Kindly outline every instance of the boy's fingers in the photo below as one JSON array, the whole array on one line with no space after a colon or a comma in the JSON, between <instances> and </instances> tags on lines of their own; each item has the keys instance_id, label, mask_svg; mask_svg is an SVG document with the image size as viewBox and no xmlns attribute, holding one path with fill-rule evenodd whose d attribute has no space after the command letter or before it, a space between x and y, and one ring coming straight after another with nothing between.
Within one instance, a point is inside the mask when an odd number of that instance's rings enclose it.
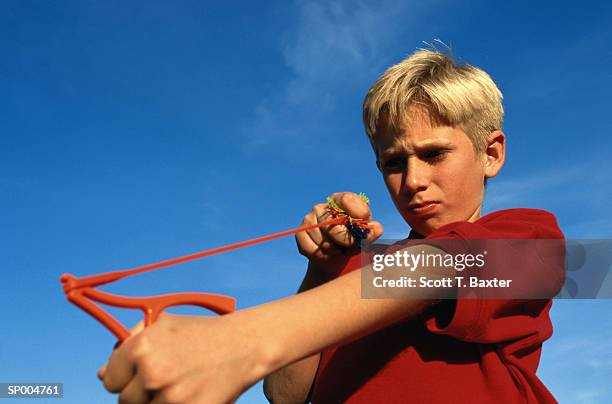
<instances>
[{"instance_id":1,"label":"boy's fingers","mask_svg":"<svg viewBox=\"0 0 612 404\"><path fill-rule=\"evenodd\" d=\"M336 255L343 251L336 251L335 245L346 248L352 247L355 243L354 238L344 225L334 225L327 227L319 228L296 234L296 239L300 253L308 257L315 258L324 255ZM372 217L368 204L361 199L358 195L350 192L339 192L331 195L330 198L349 215L354 218L368 220ZM305 216L302 222L303 226L322 222L328 220L330 216L327 204L322 203L315 205L310 213ZM382 233L382 225L378 222L373 221L368 223L371 228L368 239L372 241L378 238Z\"/></svg>"},{"instance_id":2,"label":"boy's fingers","mask_svg":"<svg viewBox=\"0 0 612 404\"><path fill-rule=\"evenodd\" d=\"M323 222L332 218L330 212L329 214L328 204L326 203L321 203L314 206L312 212L315 216L316 218L316 222L319 223Z\"/></svg>"},{"instance_id":3,"label":"boy's fingers","mask_svg":"<svg viewBox=\"0 0 612 404\"><path fill-rule=\"evenodd\" d=\"M310 259L323 259L338 255L342 253L334 242L324 239L319 243L315 243L308 233L304 232L300 232L295 235L298 246L298 249L300 253Z\"/></svg>"},{"instance_id":4,"label":"boy's fingers","mask_svg":"<svg viewBox=\"0 0 612 404\"><path fill-rule=\"evenodd\" d=\"M341 224L330 226L326 231L330 238L332 238L335 243L343 247L350 248L354 244L354 240L351 234L348 230L345 225Z\"/></svg>"},{"instance_id":5,"label":"boy's fingers","mask_svg":"<svg viewBox=\"0 0 612 404\"><path fill-rule=\"evenodd\" d=\"M117 341L114 346L109 361L104 364L98 371L97 376L103 383L106 389L111 392L120 392L132 378L135 371L135 366L127 355L125 349L118 349L134 336L142 332L145 328L144 321L139 321L130 331L130 337L124 341Z\"/></svg>"},{"instance_id":6,"label":"boy's fingers","mask_svg":"<svg viewBox=\"0 0 612 404\"><path fill-rule=\"evenodd\" d=\"M103 384L106 389L111 392L119 392L128 384L135 374L136 368L134 362L128 358L127 350L122 347L112 352L109 362L104 367L104 371L102 377Z\"/></svg>"},{"instance_id":7,"label":"boy's fingers","mask_svg":"<svg viewBox=\"0 0 612 404\"><path fill-rule=\"evenodd\" d=\"M334 249L335 240L328 239L326 228L316 228L306 232L296 235L297 243L302 245L305 252L312 253L318 249L325 254L332 252ZM305 226L320 223L330 219L331 217L328 210L328 204L322 203L314 206L311 212L305 216L302 222L302 226ZM306 235L311 239L309 241L303 236Z\"/></svg>"},{"instance_id":8,"label":"boy's fingers","mask_svg":"<svg viewBox=\"0 0 612 404\"><path fill-rule=\"evenodd\" d=\"M371 220L371 213L369 205L356 194L351 192L339 192L331 195L330 198L349 215L353 218L367 220ZM344 247L352 247L355 243L354 238L345 226L340 225L334 226L324 230L324 233L328 234L336 243ZM368 240L373 241L382 235L382 225L378 222L369 222L369 227L372 227L368 236Z\"/></svg>"},{"instance_id":9,"label":"boy's fingers","mask_svg":"<svg viewBox=\"0 0 612 404\"><path fill-rule=\"evenodd\" d=\"M319 204L314 206L312 212L308 216L309 220L310 219L308 224L314 224L323 222L329 218L329 213L327 213L327 204ZM316 245L320 245L324 241L322 231L320 228L316 228L307 232Z\"/></svg>"},{"instance_id":10,"label":"boy's fingers","mask_svg":"<svg viewBox=\"0 0 612 404\"><path fill-rule=\"evenodd\" d=\"M295 236L298 247L298 251L303 255L309 258L313 256L318 248L317 244L313 241L308 233L304 232L298 232Z\"/></svg>"},{"instance_id":11,"label":"boy's fingers","mask_svg":"<svg viewBox=\"0 0 612 404\"><path fill-rule=\"evenodd\" d=\"M138 372L137 372L135 376L129 383L121 392L119 398L119 403L145 403L150 402L150 394L144 386L144 382L142 378Z\"/></svg>"},{"instance_id":12,"label":"boy's fingers","mask_svg":"<svg viewBox=\"0 0 612 404\"><path fill-rule=\"evenodd\" d=\"M104 378L106 370L108 364L108 360L101 368L100 367L97 373L97 377L101 380ZM121 345L122 341L120 340L119 340L114 344L113 348L113 352L115 350Z\"/></svg>"},{"instance_id":13,"label":"boy's fingers","mask_svg":"<svg viewBox=\"0 0 612 404\"><path fill-rule=\"evenodd\" d=\"M354 238L353 236L344 225L336 225L329 228L328 232L329 236L333 238L334 242L344 247L350 247L354 245ZM371 221L367 223L370 230L366 238L368 241L372 242L379 238L383 233L383 227L381 223L376 221Z\"/></svg>"},{"instance_id":14,"label":"boy's fingers","mask_svg":"<svg viewBox=\"0 0 612 404\"><path fill-rule=\"evenodd\" d=\"M372 221L367 223L370 230L369 234L368 232L367 240L371 242L371 241L375 241L377 239L382 235L384 231L383 227L381 223L376 221Z\"/></svg>"},{"instance_id":15,"label":"boy's fingers","mask_svg":"<svg viewBox=\"0 0 612 404\"><path fill-rule=\"evenodd\" d=\"M304 255L309 254L315 249L317 245L321 244L323 241L323 237L319 228L316 228L308 231L296 233L296 236L295 236L299 251ZM300 226L307 226L317 224L318 220L315 214L313 210L305 216Z\"/></svg>"},{"instance_id":16,"label":"boy's fingers","mask_svg":"<svg viewBox=\"0 0 612 404\"><path fill-rule=\"evenodd\" d=\"M97 375L97 377L101 380L103 380L105 375L106 369L108 362L107 362L98 370Z\"/></svg>"},{"instance_id":17,"label":"boy's fingers","mask_svg":"<svg viewBox=\"0 0 612 404\"><path fill-rule=\"evenodd\" d=\"M369 205L360 198L357 194L350 192L339 192L331 195L332 200L341 208L347 212L347 214L354 218L369 220L371 217L371 213Z\"/></svg>"}]
</instances>

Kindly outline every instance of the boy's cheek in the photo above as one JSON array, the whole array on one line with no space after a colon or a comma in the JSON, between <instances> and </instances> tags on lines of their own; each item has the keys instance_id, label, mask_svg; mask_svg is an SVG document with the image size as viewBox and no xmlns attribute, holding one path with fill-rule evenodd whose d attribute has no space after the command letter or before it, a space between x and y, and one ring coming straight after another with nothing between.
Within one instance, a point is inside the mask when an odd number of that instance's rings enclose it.
<instances>
[{"instance_id":1,"label":"boy's cheek","mask_svg":"<svg viewBox=\"0 0 612 404\"><path fill-rule=\"evenodd\" d=\"M394 200L398 199L400 197L399 193L401 188L401 179L402 175L397 173L392 173L394 174L389 174L383 175L383 179L390 195Z\"/></svg>"}]
</instances>

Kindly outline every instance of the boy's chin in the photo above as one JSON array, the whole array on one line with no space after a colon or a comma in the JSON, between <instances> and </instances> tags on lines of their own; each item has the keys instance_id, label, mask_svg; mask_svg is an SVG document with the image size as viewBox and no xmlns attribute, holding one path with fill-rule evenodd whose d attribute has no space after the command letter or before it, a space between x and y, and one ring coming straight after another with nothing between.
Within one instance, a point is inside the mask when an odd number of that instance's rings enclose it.
<instances>
[{"instance_id":1,"label":"boy's chin","mask_svg":"<svg viewBox=\"0 0 612 404\"><path fill-rule=\"evenodd\" d=\"M450 216L433 216L423 220L414 220L414 218L409 218L413 220L405 219L406 221L413 231L419 234L424 237L426 237L435 231L444 226L448 224L460 221L465 221L469 219L464 218Z\"/></svg>"},{"instance_id":2,"label":"boy's chin","mask_svg":"<svg viewBox=\"0 0 612 404\"><path fill-rule=\"evenodd\" d=\"M439 217L434 216L422 221L414 220L410 220L406 219L406 221L413 231L419 234L424 237L426 237L433 232L447 224L453 221L446 221Z\"/></svg>"},{"instance_id":3,"label":"boy's chin","mask_svg":"<svg viewBox=\"0 0 612 404\"><path fill-rule=\"evenodd\" d=\"M437 229L433 226L426 223L411 223L410 221L406 221L410 227L412 231L417 233L424 237L428 236L430 234Z\"/></svg>"}]
</instances>

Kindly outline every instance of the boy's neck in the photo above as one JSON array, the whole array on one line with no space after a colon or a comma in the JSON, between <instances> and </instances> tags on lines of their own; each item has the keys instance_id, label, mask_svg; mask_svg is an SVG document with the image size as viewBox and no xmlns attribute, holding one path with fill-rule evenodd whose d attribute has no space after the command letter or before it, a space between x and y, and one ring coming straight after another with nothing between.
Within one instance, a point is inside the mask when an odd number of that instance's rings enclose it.
<instances>
[{"instance_id":1,"label":"boy's neck","mask_svg":"<svg viewBox=\"0 0 612 404\"><path fill-rule=\"evenodd\" d=\"M425 237L419 233L414 230L411 230L409 234L408 239L424 239Z\"/></svg>"}]
</instances>

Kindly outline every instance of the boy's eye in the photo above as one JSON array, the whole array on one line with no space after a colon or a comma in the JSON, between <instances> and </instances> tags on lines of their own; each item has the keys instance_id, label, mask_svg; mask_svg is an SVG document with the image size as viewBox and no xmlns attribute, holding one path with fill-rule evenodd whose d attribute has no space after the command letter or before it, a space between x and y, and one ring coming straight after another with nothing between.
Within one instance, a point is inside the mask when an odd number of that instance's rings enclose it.
<instances>
[{"instance_id":1,"label":"boy's eye","mask_svg":"<svg viewBox=\"0 0 612 404\"><path fill-rule=\"evenodd\" d=\"M383 163L383 169L390 171L403 169L405 165L405 159L397 157L395 158L391 158L387 160Z\"/></svg>"},{"instance_id":2,"label":"boy's eye","mask_svg":"<svg viewBox=\"0 0 612 404\"><path fill-rule=\"evenodd\" d=\"M440 160L444 157L447 152L447 150L428 150L423 154L423 158L426 160L434 162Z\"/></svg>"}]
</instances>

